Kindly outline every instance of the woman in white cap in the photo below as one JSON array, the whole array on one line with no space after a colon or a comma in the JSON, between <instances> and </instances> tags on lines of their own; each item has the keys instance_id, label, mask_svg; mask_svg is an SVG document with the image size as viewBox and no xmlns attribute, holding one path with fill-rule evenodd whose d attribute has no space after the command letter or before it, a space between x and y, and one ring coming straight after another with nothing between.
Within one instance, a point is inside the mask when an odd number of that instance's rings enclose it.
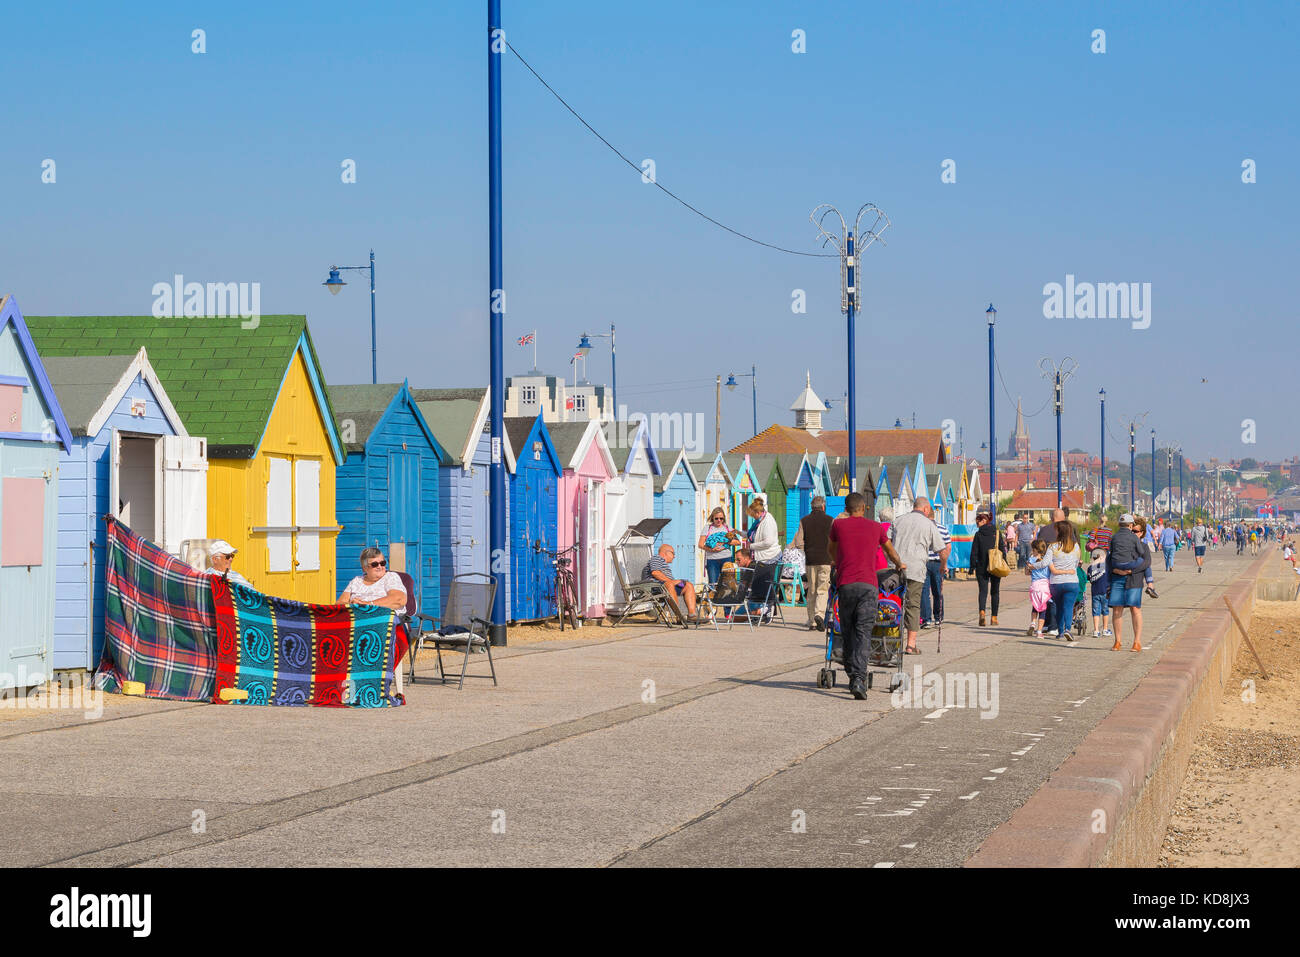
<instances>
[{"instance_id":1,"label":"woman in white cap","mask_svg":"<svg viewBox=\"0 0 1300 957\"><path fill-rule=\"evenodd\" d=\"M209 566L205 574L223 577L232 582L251 587L251 583L243 576L232 568L233 558L237 550L226 541L218 539L209 544Z\"/></svg>"}]
</instances>

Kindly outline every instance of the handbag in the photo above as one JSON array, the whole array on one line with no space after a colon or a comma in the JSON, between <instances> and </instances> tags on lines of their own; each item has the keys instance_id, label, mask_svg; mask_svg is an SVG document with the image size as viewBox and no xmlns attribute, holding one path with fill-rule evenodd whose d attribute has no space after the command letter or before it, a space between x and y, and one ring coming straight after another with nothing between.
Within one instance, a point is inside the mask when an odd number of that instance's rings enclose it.
<instances>
[{"instance_id":1,"label":"handbag","mask_svg":"<svg viewBox=\"0 0 1300 957\"><path fill-rule=\"evenodd\" d=\"M996 548L989 550L987 571L990 576L1000 578L1006 577L1010 573L1010 569L1006 561L1004 553L1001 549Z\"/></svg>"}]
</instances>

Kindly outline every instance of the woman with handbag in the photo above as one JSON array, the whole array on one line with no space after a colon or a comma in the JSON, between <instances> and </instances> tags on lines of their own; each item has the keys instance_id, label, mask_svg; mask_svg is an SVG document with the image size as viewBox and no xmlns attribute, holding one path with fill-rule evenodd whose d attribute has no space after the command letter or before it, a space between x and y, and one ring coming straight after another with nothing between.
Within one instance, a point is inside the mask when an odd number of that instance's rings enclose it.
<instances>
[{"instance_id":1,"label":"woman with handbag","mask_svg":"<svg viewBox=\"0 0 1300 957\"><path fill-rule=\"evenodd\" d=\"M1000 581L1010 571L1005 559L1006 541L988 511L979 511L976 515L977 529L971 543L969 570L976 576L978 588L979 626L986 626L986 606L991 605L991 624L996 627L1000 601Z\"/></svg>"}]
</instances>

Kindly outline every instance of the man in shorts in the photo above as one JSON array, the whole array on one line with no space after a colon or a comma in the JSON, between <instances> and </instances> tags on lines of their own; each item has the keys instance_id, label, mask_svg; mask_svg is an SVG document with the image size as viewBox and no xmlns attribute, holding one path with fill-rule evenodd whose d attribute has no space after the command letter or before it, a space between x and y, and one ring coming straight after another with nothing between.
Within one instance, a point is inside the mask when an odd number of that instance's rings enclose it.
<instances>
[{"instance_id":1,"label":"man in shorts","mask_svg":"<svg viewBox=\"0 0 1300 957\"><path fill-rule=\"evenodd\" d=\"M931 517L932 513L928 498L922 497L915 500L913 511L898 518L892 528L893 544L903 564L906 583L904 621L907 637L906 654L920 654L915 643L920 620L922 584L926 574L928 555L933 552L945 566L952 546L945 544L941 532Z\"/></svg>"},{"instance_id":2,"label":"man in shorts","mask_svg":"<svg viewBox=\"0 0 1300 957\"><path fill-rule=\"evenodd\" d=\"M642 581L647 581L652 579L661 582L667 590L669 595L680 597L685 604L687 617L693 619L696 615L696 595L693 584L685 580L679 580L672 577L671 564L675 556L675 550L671 545L665 544L660 546L657 554L652 556L643 571Z\"/></svg>"},{"instance_id":3,"label":"man in shorts","mask_svg":"<svg viewBox=\"0 0 1300 957\"><path fill-rule=\"evenodd\" d=\"M1192 529L1190 535L1198 571L1198 574L1203 572L1204 557L1209 538L1209 531L1199 519Z\"/></svg>"}]
</instances>

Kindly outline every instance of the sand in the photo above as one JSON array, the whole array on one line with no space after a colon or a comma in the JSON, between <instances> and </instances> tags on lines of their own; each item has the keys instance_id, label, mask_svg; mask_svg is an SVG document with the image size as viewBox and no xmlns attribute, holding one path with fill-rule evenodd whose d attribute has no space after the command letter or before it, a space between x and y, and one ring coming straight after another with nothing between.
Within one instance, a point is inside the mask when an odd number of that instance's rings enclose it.
<instances>
[{"instance_id":1,"label":"sand","mask_svg":"<svg viewBox=\"0 0 1300 957\"><path fill-rule=\"evenodd\" d=\"M1251 637L1271 677L1261 681L1257 662L1243 643L1216 719L1199 734L1180 793L1176 801L1159 862L1164 867L1300 867L1300 774L1300 661L1300 602L1257 602L1250 625ZM1250 696L1246 681L1254 681L1254 701Z\"/></svg>"}]
</instances>

